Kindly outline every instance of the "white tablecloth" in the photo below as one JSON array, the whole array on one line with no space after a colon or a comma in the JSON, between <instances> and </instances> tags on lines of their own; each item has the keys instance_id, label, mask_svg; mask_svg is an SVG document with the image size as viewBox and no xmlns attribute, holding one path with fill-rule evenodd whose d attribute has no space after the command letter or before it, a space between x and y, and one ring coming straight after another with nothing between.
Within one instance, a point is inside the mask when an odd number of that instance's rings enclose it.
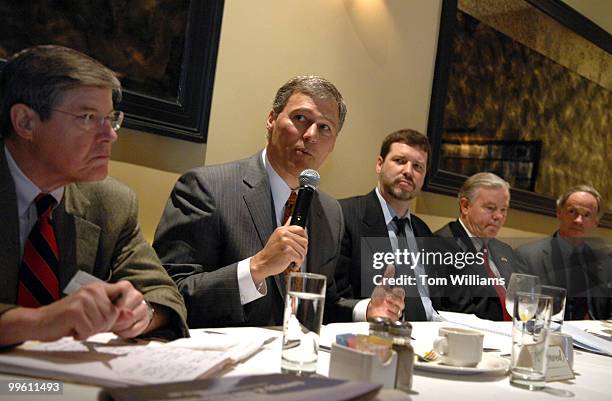
<instances>
[{"instance_id":1,"label":"white tablecloth","mask_svg":"<svg viewBox=\"0 0 612 401\"><path fill-rule=\"evenodd\" d=\"M612 400L612 358L575 350L574 362L575 380L549 383L545 391L530 391L511 386L507 376L482 374L476 375L455 375L415 371L412 394L407 394L394 390L383 390L379 396L379 400L468 400L472 401L487 400L503 401L508 400L561 400L569 397L574 400L605 401ZM277 336L275 340L270 342L259 352L244 362L226 370L224 375L240 375L274 373L280 371L281 331L270 330L270 336ZM24 395L12 396L0 395L1 401L54 401L90 401L97 400L99 387L65 383L63 396L40 396ZM415 348L420 349L430 348L440 326L445 323L419 322L413 324L413 333ZM366 325L356 324L337 324L330 326L322 337L323 344L334 337L334 333L363 331L368 329ZM329 353L321 351L318 370L322 374L327 374L329 362ZM216 330L242 334L248 336L249 328L229 328ZM597 329L600 322L580 322L584 328ZM9 380L20 376L0 374L0 380Z\"/></svg>"}]
</instances>

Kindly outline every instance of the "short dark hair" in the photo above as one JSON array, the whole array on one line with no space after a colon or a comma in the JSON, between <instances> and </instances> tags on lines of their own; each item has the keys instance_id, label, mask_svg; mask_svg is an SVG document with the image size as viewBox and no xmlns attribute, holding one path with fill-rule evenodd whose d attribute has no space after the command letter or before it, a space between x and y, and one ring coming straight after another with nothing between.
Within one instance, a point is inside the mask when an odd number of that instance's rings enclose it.
<instances>
[{"instance_id":1,"label":"short dark hair","mask_svg":"<svg viewBox=\"0 0 612 401\"><path fill-rule=\"evenodd\" d=\"M111 89L113 93L113 103L118 103L121 99L121 84L113 72L91 57L72 49L61 46L49 45L44 45L28 48L17 53L8 59L0 73L0 134L4 137L9 137L13 132L10 114L13 104L22 103L27 105L37 112L41 119L45 121L50 117L51 111L62 99L63 94L68 90L84 86L98 87Z\"/></svg>"},{"instance_id":2,"label":"short dark hair","mask_svg":"<svg viewBox=\"0 0 612 401\"><path fill-rule=\"evenodd\" d=\"M557 210L561 210L565 206L568 199L573 193L582 192L588 193L592 195L596 199L597 203L597 214L600 219L604 214L603 205L603 199L599 192L593 187L589 185L582 184L570 188L566 191L558 198L556 202Z\"/></svg>"},{"instance_id":3,"label":"short dark hair","mask_svg":"<svg viewBox=\"0 0 612 401\"><path fill-rule=\"evenodd\" d=\"M335 86L330 81L318 76L311 75L309 76L296 76L285 83L282 87L278 89L273 102L272 111L276 117L282 112L291 96L295 93L302 93L314 98L323 99L334 99L338 108L339 123L338 132L341 130L344 123L347 111L346 105L341 94Z\"/></svg>"},{"instance_id":4,"label":"short dark hair","mask_svg":"<svg viewBox=\"0 0 612 401\"><path fill-rule=\"evenodd\" d=\"M418 148L427 154L428 166L430 163L431 147L427 136L413 129L400 129L386 136L382 143L380 150L380 157L384 160L389 152L392 144L397 142L406 144L407 145Z\"/></svg>"}]
</instances>

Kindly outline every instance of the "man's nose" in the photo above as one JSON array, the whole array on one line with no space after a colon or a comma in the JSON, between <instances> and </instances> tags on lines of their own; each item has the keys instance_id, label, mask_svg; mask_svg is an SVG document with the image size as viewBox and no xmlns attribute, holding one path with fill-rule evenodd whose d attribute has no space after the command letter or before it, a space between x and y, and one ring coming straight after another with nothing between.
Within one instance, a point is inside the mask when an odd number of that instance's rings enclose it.
<instances>
[{"instance_id":1,"label":"man's nose","mask_svg":"<svg viewBox=\"0 0 612 401\"><path fill-rule=\"evenodd\" d=\"M318 136L318 129L317 124L313 123L308 126L303 135L304 139L310 141L316 140Z\"/></svg>"}]
</instances>

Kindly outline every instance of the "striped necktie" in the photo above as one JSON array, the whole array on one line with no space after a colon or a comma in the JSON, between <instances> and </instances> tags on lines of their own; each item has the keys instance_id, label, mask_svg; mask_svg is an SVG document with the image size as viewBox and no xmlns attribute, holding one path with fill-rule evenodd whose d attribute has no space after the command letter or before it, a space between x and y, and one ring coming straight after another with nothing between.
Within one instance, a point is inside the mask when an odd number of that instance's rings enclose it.
<instances>
[{"instance_id":1,"label":"striped necktie","mask_svg":"<svg viewBox=\"0 0 612 401\"><path fill-rule=\"evenodd\" d=\"M288 218L292 216L293 210L295 206L297 197L297 193L296 191L292 191L289 197L286 202L284 210L283 217L280 223L283 225L285 224Z\"/></svg>"},{"instance_id":2,"label":"striped necktie","mask_svg":"<svg viewBox=\"0 0 612 401\"><path fill-rule=\"evenodd\" d=\"M505 321L511 321L512 318L506 309L506 289L501 285L495 285L494 288L498 296L501 305L502 319ZM497 278L491 267L490 262L490 257L488 248L485 243L481 250L483 254L484 266L486 273L489 278Z\"/></svg>"},{"instance_id":3,"label":"striped necktie","mask_svg":"<svg viewBox=\"0 0 612 401\"><path fill-rule=\"evenodd\" d=\"M57 276L59 265L59 250L51 222L51 214L56 201L50 194L39 194L35 200L38 215L38 219L25 243L21 267L19 273L18 304L25 307L37 307L49 304L59 299L59 284Z\"/></svg>"}]
</instances>

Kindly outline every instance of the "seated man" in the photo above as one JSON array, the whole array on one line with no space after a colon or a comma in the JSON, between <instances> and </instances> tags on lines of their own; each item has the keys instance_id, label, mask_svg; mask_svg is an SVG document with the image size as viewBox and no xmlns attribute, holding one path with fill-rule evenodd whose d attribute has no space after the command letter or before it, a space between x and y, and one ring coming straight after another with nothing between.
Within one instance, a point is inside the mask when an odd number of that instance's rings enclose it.
<instances>
[{"instance_id":1,"label":"seated man","mask_svg":"<svg viewBox=\"0 0 612 401\"><path fill-rule=\"evenodd\" d=\"M468 178L459 191L460 218L456 221L448 223L434 234L445 239L446 251L464 255L470 253L473 262L456 268L447 267L449 278L445 293L448 302L447 309L451 311L474 314L483 319L496 320L511 320L505 306L505 287L508 283L512 273L524 270L524 265L520 257L514 253L509 245L495 238L505 222L510 201L509 184L503 179L492 173L478 173ZM454 283L450 276L458 277L460 274L468 279Z\"/></svg>"},{"instance_id":2,"label":"seated man","mask_svg":"<svg viewBox=\"0 0 612 401\"><path fill-rule=\"evenodd\" d=\"M364 299L354 308L354 320L361 320L365 317L382 316L396 320L401 313L401 304L394 304L396 299L392 293L385 299L378 299L375 295L369 302L368 298L374 289L374 282L382 270L373 266L373 258L375 253L398 251L404 242L410 252L418 252L421 248L417 242L423 237L432 237L431 230L423 221L410 212L410 201L418 195L423 185L426 174L430 147L427 137L417 131L405 129L392 133L384 139L376 164L378 179L377 187L366 195L340 200L345 220L345 230L340 257L336 272L336 281L339 295L348 298ZM427 267L418 262L413 269L405 265L395 265L395 277L401 277L407 274L416 278L415 284L402 286L405 294L404 319L411 321L432 320L437 314L433 307L438 308L437 298L430 298L430 287L421 281ZM367 242L366 247L362 247L363 239ZM362 260L369 260L362 266Z\"/></svg>"},{"instance_id":3,"label":"seated man","mask_svg":"<svg viewBox=\"0 0 612 401\"><path fill-rule=\"evenodd\" d=\"M334 277L343 230L342 214L338 202L323 192L317 190L312 200L306 229L289 223L292 194L298 187L298 177L304 169L318 169L333 149L346 115L346 106L341 95L331 82L316 76L299 76L288 81L277 92L266 121L267 147L247 159L192 170L181 177L173 189L156 232L154 246L169 273L176 282L186 301L189 327L233 326L240 325L265 326L282 324L286 289L284 272L289 267L327 275L325 321L351 321L353 302L337 298Z\"/></svg>"},{"instance_id":4,"label":"seated man","mask_svg":"<svg viewBox=\"0 0 612 401\"><path fill-rule=\"evenodd\" d=\"M550 237L520 247L516 250L525 260L529 273L540 277L541 284L566 288L567 292L565 319L570 320L597 319L612 319L612 251L607 244L595 238L589 238L599 223L603 204L602 197L596 189L587 185L579 185L568 190L557 199L557 218L559 222L559 230Z\"/></svg>"},{"instance_id":5,"label":"seated man","mask_svg":"<svg viewBox=\"0 0 612 401\"><path fill-rule=\"evenodd\" d=\"M187 335L184 303L174 284L162 267L154 251L145 241L137 223L137 205L134 193L123 185L106 177L111 148L123 118L123 113L114 109L121 96L121 86L113 72L84 54L60 46L39 46L22 51L9 59L0 74L0 130L2 134L0 157L0 185L2 189L0 254L4 273L0 285L0 345L8 345L30 340L53 340L66 336L82 339L99 332L111 331L123 337L133 337L162 328L172 329L174 336ZM86 285L70 295L61 297L64 289L79 269L105 281Z\"/></svg>"}]
</instances>

